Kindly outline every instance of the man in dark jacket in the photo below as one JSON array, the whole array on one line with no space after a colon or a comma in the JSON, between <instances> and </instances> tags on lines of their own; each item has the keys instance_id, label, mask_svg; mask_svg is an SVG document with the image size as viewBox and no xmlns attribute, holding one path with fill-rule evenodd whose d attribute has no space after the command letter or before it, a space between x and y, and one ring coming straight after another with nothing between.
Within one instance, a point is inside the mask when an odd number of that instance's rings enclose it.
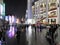
<instances>
[{"instance_id":1,"label":"man in dark jacket","mask_svg":"<svg viewBox=\"0 0 60 45\"><path fill-rule=\"evenodd\" d=\"M49 33L48 31L50 38L50 40L48 37L48 43L49 41L50 45L55 45L54 37L55 39L54 34L58 27L56 23L55 25L55 22L52 22L51 26L50 24Z\"/></svg>"}]
</instances>

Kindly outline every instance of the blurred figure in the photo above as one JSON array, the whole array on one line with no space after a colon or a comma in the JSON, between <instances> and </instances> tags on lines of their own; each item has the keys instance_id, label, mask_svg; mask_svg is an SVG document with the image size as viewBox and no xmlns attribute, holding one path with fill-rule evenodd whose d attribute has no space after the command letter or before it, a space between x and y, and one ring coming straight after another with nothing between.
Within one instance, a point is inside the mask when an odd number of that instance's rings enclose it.
<instances>
[{"instance_id":1,"label":"blurred figure","mask_svg":"<svg viewBox=\"0 0 60 45\"><path fill-rule=\"evenodd\" d=\"M16 33L17 35L16 36L18 45L20 42L20 36L21 32L19 27L17 27L17 32Z\"/></svg>"},{"instance_id":2,"label":"blurred figure","mask_svg":"<svg viewBox=\"0 0 60 45\"><path fill-rule=\"evenodd\" d=\"M36 23L34 29L35 27L35 41L37 39L36 30L36 25L37 27Z\"/></svg>"},{"instance_id":3,"label":"blurred figure","mask_svg":"<svg viewBox=\"0 0 60 45\"><path fill-rule=\"evenodd\" d=\"M36 24L36 28L38 32L41 32L40 26L40 22L39 20Z\"/></svg>"},{"instance_id":4,"label":"blurred figure","mask_svg":"<svg viewBox=\"0 0 60 45\"><path fill-rule=\"evenodd\" d=\"M1 41L2 37L2 31L0 27L0 45L2 45L2 39Z\"/></svg>"},{"instance_id":5,"label":"blurred figure","mask_svg":"<svg viewBox=\"0 0 60 45\"><path fill-rule=\"evenodd\" d=\"M5 37L6 31L4 30L2 30L2 36L4 43L5 41Z\"/></svg>"},{"instance_id":6,"label":"blurred figure","mask_svg":"<svg viewBox=\"0 0 60 45\"><path fill-rule=\"evenodd\" d=\"M45 26L44 25L44 24L39 21L38 21L36 25L34 26L36 26L35 30L36 28L39 33L43 31L41 30L47 27Z\"/></svg>"},{"instance_id":7,"label":"blurred figure","mask_svg":"<svg viewBox=\"0 0 60 45\"><path fill-rule=\"evenodd\" d=\"M26 39L26 30L24 29L26 29L25 25L22 25L21 34L21 42L20 40L21 43L19 44L23 45L27 45L26 42L27 42Z\"/></svg>"},{"instance_id":8,"label":"blurred figure","mask_svg":"<svg viewBox=\"0 0 60 45\"><path fill-rule=\"evenodd\" d=\"M7 31L9 26L9 22L5 21L4 23L3 21L2 32L2 38L5 43L5 39L6 31Z\"/></svg>"},{"instance_id":9,"label":"blurred figure","mask_svg":"<svg viewBox=\"0 0 60 45\"><path fill-rule=\"evenodd\" d=\"M50 24L49 32L47 34L49 37L47 39L50 45L55 45L55 41L54 38L55 40L55 35L54 35L58 27L56 23L54 22L52 22L51 26Z\"/></svg>"},{"instance_id":10,"label":"blurred figure","mask_svg":"<svg viewBox=\"0 0 60 45\"><path fill-rule=\"evenodd\" d=\"M0 40L1 42L2 34L2 29L0 27Z\"/></svg>"},{"instance_id":11,"label":"blurred figure","mask_svg":"<svg viewBox=\"0 0 60 45\"><path fill-rule=\"evenodd\" d=\"M25 21L23 17L22 16L21 20L22 25Z\"/></svg>"}]
</instances>

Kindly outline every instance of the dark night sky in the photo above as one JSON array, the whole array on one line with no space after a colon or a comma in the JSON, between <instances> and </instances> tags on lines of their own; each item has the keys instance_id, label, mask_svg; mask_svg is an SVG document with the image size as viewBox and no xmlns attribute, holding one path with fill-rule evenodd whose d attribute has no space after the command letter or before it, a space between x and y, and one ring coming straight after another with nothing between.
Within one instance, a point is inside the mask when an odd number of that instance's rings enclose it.
<instances>
[{"instance_id":1,"label":"dark night sky","mask_svg":"<svg viewBox=\"0 0 60 45\"><path fill-rule=\"evenodd\" d=\"M26 9L27 5L27 0L4 0L4 1L6 5L6 9L5 7L6 13L6 15L12 14L15 15L20 18L25 16Z\"/></svg>"},{"instance_id":2,"label":"dark night sky","mask_svg":"<svg viewBox=\"0 0 60 45\"><path fill-rule=\"evenodd\" d=\"M4 1L6 5L6 9L5 7L6 13L6 15L13 15L11 14L15 15L20 18L22 17L26 17L25 16L27 5L27 0L4 0Z\"/></svg>"}]
</instances>

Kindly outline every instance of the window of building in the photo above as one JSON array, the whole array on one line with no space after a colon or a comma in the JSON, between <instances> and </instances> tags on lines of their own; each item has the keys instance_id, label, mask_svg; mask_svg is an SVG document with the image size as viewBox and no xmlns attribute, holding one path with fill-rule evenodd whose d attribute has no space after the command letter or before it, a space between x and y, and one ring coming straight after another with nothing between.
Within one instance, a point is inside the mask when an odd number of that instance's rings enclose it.
<instances>
[{"instance_id":1,"label":"window of building","mask_svg":"<svg viewBox=\"0 0 60 45\"><path fill-rule=\"evenodd\" d=\"M56 23L56 19L51 19L51 23L54 22Z\"/></svg>"}]
</instances>

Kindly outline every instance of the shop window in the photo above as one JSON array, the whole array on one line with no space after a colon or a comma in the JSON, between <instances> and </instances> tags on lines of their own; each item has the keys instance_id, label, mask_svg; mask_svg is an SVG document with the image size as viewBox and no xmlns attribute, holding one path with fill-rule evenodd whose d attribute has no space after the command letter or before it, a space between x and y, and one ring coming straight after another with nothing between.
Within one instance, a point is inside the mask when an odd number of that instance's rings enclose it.
<instances>
[{"instance_id":1,"label":"shop window","mask_svg":"<svg viewBox=\"0 0 60 45\"><path fill-rule=\"evenodd\" d=\"M39 6L42 8L43 6L44 5Z\"/></svg>"},{"instance_id":2,"label":"shop window","mask_svg":"<svg viewBox=\"0 0 60 45\"><path fill-rule=\"evenodd\" d=\"M56 19L51 19L51 23L54 22L56 23Z\"/></svg>"}]
</instances>

